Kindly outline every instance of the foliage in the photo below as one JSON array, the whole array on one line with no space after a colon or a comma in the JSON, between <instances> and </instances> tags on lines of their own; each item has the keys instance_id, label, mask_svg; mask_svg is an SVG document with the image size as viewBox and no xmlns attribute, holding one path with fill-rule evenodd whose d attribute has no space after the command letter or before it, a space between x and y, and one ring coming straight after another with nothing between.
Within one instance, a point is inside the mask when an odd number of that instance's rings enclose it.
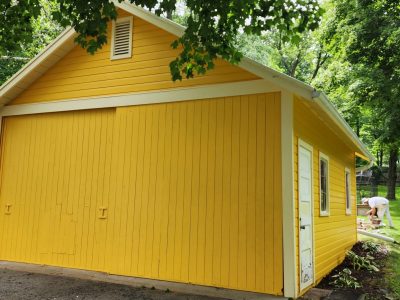
<instances>
[{"instance_id":1,"label":"foliage","mask_svg":"<svg viewBox=\"0 0 400 300\"><path fill-rule=\"evenodd\" d=\"M371 273L372 271L377 272L379 271L379 268L375 265L373 261L373 257L369 255L366 255L365 257L358 255L352 251L348 251L347 253L347 257L351 263L354 270L358 270L363 269L370 271Z\"/></svg>"},{"instance_id":2,"label":"foliage","mask_svg":"<svg viewBox=\"0 0 400 300\"><path fill-rule=\"evenodd\" d=\"M389 256L384 271L384 281L389 283L390 288L393 294L392 299L400 299L400 247L391 243L384 243L389 249ZM398 241L400 241L400 206L395 202L390 202L390 211L392 219L394 224L394 228L388 227L380 228L380 233L393 238ZM382 185L378 187L378 195L382 196L386 195L387 187ZM396 190L397 195L396 198L400 199L400 190L399 186ZM364 240L368 241L372 238L362 236L358 236Z\"/></svg>"},{"instance_id":3,"label":"foliage","mask_svg":"<svg viewBox=\"0 0 400 300\"><path fill-rule=\"evenodd\" d=\"M7 0L0 1L0 53L0 56L10 51L14 51L19 49L21 45L21 42L30 42L33 40L32 33L34 31L31 19L36 18L40 15L41 7L39 0L21 0L17 1Z\"/></svg>"},{"instance_id":4,"label":"foliage","mask_svg":"<svg viewBox=\"0 0 400 300\"><path fill-rule=\"evenodd\" d=\"M336 58L349 66L347 76L348 82L347 86L352 97L343 102L355 108L353 114L360 127L364 127L370 136L366 138L371 142L370 146L378 155L378 161L382 162L380 153L384 151L390 154L389 167L390 171L388 183L391 187L388 191L388 198L394 198L394 184L396 172L397 150L399 146L400 132L400 124L397 119L400 112L400 89L398 83L400 79L400 48L396 45L400 43L400 7L396 0L336 0L335 5L334 19L330 27L330 49L335 52Z\"/></svg>"},{"instance_id":5,"label":"foliage","mask_svg":"<svg viewBox=\"0 0 400 300\"><path fill-rule=\"evenodd\" d=\"M352 288L356 289L361 287L361 285L357 280L355 277L351 276L352 273L350 269L346 268L345 268L337 274L332 276L332 278L335 278L330 284L338 288Z\"/></svg>"},{"instance_id":6,"label":"foliage","mask_svg":"<svg viewBox=\"0 0 400 300\"><path fill-rule=\"evenodd\" d=\"M365 241L362 245L362 249L367 252L373 255L377 254L380 250L380 245L371 241Z\"/></svg>"},{"instance_id":7,"label":"foliage","mask_svg":"<svg viewBox=\"0 0 400 300\"><path fill-rule=\"evenodd\" d=\"M290 40L295 41L299 39L297 34L317 27L322 11L317 0L302 0L292 1L270 0L266 1L256 0L241 1L237 0L222 1L208 0L201 1L187 0L186 5L188 15L185 21L187 25L184 35L172 43L173 48L178 48L182 51L170 65L173 80L180 80L183 76L189 78L197 74L203 74L208 70L213 68L215 59L219 56L232 63L238 63L243 55L235 47L239 32L258 35L272 28L277 28L282 34L285 41ZM54 0L58 8L52 12L53 19L65 27L72 26L79 34L75 41L89 52L93 53L104 45L107 41L107 23L117 17L117 11L113 1L105 0L95 0L91 1L77 0ZM39 0L26 0L22 1L4 0L0 8L3 13L0 23L8 26L7 30L0 31L0 52L14 50L15 41L31 42L30 34L34 31L30 22L26 25L20 26L29 20L37 18L43 5ZM176 10L177 0L129 0L135 5L149 9L159 15L169 15Z\"/></svg>"},{"instance_id":8,"label":"foliage","mask_svg":"<svg viewBox=\"0 0 400 300\"><path fill-rule=\"evenodd\" d=\"M0 27L0 85L20 69L27 61L38 53L60 33L62 29L62 27L51 19L51 14L55 7L55 3L50 1L40 0L40 4L41 10L37 16L28 20L28 24L24 24L25 30L29 30L30 34L28 38L24 38L17 34L14 38L20 40L11 47L1 42L3 35L3 27ZM5 38L10 39L7 35ZM0 20L2 17L0 14Z\"/></svg>"},{"instance_id":9,"label":"foliage","mask_svg":"<svg viewBox=\"0 0 400 300\"><path fill-rule=\"evenodd\" d=\"M13 57L9 57L5 56L7 57L1 57L0 60L0 85L4 82L10 77L14 74L26 63L26 59L16 59Z\"/></svg>"}]
</instances>

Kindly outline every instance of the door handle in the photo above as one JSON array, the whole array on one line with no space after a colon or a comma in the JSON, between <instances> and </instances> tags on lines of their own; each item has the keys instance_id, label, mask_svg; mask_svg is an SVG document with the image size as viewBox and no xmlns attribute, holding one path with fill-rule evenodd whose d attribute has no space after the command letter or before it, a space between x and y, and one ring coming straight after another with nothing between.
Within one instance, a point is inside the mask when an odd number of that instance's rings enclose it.
<instances>
[{"instance_id":1,"label":"door handle","mask_svg":"<svg viewBox=\"0 0 400 300\"><path fill-rule=\"evenodd\" d=\"M306 229L305 225L301 225L300 228L301 229Z\"/></svg>"}]
</instances>

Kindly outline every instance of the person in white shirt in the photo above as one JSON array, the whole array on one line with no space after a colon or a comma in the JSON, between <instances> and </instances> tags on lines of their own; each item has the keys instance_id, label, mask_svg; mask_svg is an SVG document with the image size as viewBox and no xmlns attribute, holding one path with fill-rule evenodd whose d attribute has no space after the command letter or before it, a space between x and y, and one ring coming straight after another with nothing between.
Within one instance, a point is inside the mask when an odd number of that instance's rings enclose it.
<instances>
[{"instance_id":1,"label":"person in white shirt","mask_svg":"<svg viewBox=\"0 0 400 300\"><path fill-rule=\"evenodd\" d=\"M389 206L389 200L383 197L372 197L370 198L363 198L362 201L363 204L367 204L371 207L371 211L370 209L367 214L371 216L372 217L376 215L377 215L380 220L383 221L383 216L386 214L387 219L390 227L393 227L393 223L390 215Z\"/></svg>"}]
</instances>

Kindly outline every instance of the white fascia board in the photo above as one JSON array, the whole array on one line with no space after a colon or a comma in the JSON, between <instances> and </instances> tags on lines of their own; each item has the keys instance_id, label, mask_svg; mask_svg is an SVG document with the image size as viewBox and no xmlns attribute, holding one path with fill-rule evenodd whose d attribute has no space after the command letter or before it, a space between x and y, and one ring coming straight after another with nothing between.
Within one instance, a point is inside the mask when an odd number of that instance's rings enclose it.
<instances>
[{"instance_id":1,"label":"white fascia board","mask_svg":"<svg viewBox=\"0 0 400 300\"><path fill-rule=\"evenodd\" d=\"M252 73L262 78L270 81L277 85L281 86L283 89L293 93L307 100L313 100L313 95L317 92L314 88L298 80L283 73L277 71L253 60L244 56L239 64L239 67Z\"/></svg>"},{"instance_id":2,"label":"white fascia board","mask_svg":"<svg viewBox=\"0 0 400 300\"><path fill-rule=\"evenodd\" d=\"M320 93L320 94L316 99L317 104L329 115L331 116L334 121L342 130L356 145L362 152L362 154L369 158L372 163L376 160L374 157L360 140L354 132L350 126L339 113L324 93Z\"/></svg>"},{"instance_id":3,"label":"white fascia board","mask_svg":"<svg viewBox=\"0 0 400 300\"><path fill-rule=\"evenodd\" d=\"M53 55L53 53L67 41L75 37L75 32L73 28L68 28L61 33L57 38L46 47L38 54L27 64L22 68L8 80L0 87L0 105L7 104L2 101L4 95L16 86L25 78L29 76L32 72L49 58Z\"/></svg>"},{"instance_id":4,"label":"white fascia board","mask_svg":"<svg viewBox=\"0 0 400 300\"><path fill-rule=\"evenodd\" d=\"M360 172L365 171L371 168L373 165L375 161L373 160L369 160L371 161L367 164L361 167L356 168L355 170L356 172Z\"/></svg>"}]
</instances>

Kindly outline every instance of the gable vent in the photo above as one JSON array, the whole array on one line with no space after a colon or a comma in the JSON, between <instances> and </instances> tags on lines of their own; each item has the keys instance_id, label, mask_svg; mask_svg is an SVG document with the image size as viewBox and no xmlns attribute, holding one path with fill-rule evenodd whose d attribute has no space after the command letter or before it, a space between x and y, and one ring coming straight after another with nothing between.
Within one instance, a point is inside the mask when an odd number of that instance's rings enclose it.
<instances>
[{"instance_id":1,"label":"gable vent","mask_svg":"<svg viewBox=\"0 0 400 300\"><path fill-rule=\"evenodd\" d=\"M133 17L126 17L124 18L120 18L113 22L112 38L111 53L111 59L115 59L130 58L132 53L132 29Z\"/></svg>"}]
</instances>

